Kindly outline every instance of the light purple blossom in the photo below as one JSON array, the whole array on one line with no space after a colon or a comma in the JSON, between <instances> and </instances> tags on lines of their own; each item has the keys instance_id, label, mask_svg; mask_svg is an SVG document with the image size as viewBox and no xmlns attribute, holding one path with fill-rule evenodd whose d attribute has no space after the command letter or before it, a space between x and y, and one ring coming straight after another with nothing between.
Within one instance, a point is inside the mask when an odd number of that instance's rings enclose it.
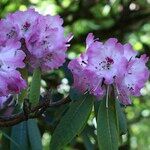
<instances>
[{"instance_id":1,"label":"light purple blossom","mask_svg":"<svg viewBox=\"0 0 150 150\"><path fill-rule=\"evenodd\" d=\"M25 88L26 87L26 83L25 82L22 78L20 73L15 69L22 68L26 65L23 62L25 55L23 51L19 50L20 46L20 43L16 42L17 43L9 43L8 45L4 46L0 46L0 96L6 96L11 93L19 93L21 89Z\"/></svg>"},{"instance_id":2,"label":"light purple blossom","mask_svg":"<svg viewBox=\"0 0 150 150\"><path fill-rule=\"evenodd\" d=\"M65 61L66 55L66 51L69 45L68 42L72 39L72 35L68 34L70 35L65 36L64 31L64 29L62 25L63 23L63 19L62 19L58 16L52 16L50 15L44 16L40 14L33 9L29 8L31 9L29 9L25 11L18 11L7 16L6 19L2 19L0 22L0 44L3 45L7 45L11 42L20 42L22 51L24 51L26 55L26 61L32 69L33 68L40 67L43 71L52 70L52 69L60 67Z\"/></svg>"},{"instance_id":3,"label":"light purple blossom","mask_svg":"<svg viewBox=\"0 0 150 150\"><path fill-rule=\"evenodd\" d=\"M0 110L6 107L7 106L11 106L13 104L14 98L13 100L13 95L10 94L6 96L1 96L0 99ZM9 111L8 110L10 109L7 109L6 113L7 112L8 114Z\"/></svg>"},{"instance_id":4,"label":"light purple blossom","mask_svg":"<svg viewBox=\"0 0 150 150\"><path fill-rule=\"evenodd\" d=\"M3 109L4 105L4 104L7 100L8 96L0 96L0 109Z\"/></svg>"},{"instance_id":5,"label":"light purple blossom","mask_svg":"<svg viewBox=\"0 0 150 150\"><path fill-rule=\"evenodd\" d=\"M7 15L6 20L7 21L12 23L14 27L15 26L18 30L18 32L17 32L19 37L22 38L28 38L29 35L30 37L30 33L32 33L34 27L35 27L37 19L40 15L39 13L34 10L34 9L31 8L25 11L17 11L14 13Z\"/></svg>"},{"instance_id":6,"label":"light purple blossom","mask_svg":"<svg viewBox=\"0 0 150 150\"><path fill-rule=\"evenodd\" d=\"M70 36L65 37L64 32L64 28L62 27L63 21L59 16L52 16L48 15L46 16L41 16L38 18L37 23L34 28L34 29L30 35L30 37L26 40L27 48L31 55L30 60L33 68L37 67L41 67L42 70L49 70L60 67L65 61L66 55L66 53L65 53L68 47L68 43L71 37Z\"/></svg>"},{"instance_id":7,"label":"light purple blossom","mask_svg":"<svg viewBox=\"0 0 150 150\"><path fill-rule=\"evenodd\" d=\"M0 22L0 45L4 45L2 46L7 45L5 44L11 42L9 41L13 41L15 42L21 39L20 38L20 37L18 33L19 33L19 28L13 24L14 23L9 20L5 19L1 19Z\"/></svg>"},{"instance_id":8,"label":"light purple blossom","mask_svg":"<svg viewBox=\"0 0 150 150\"><path fill-rule=\"evenodd\" d=\"M136 96L140 96L140 90L144 87L145 83L148 79L149 77L149 73L148 69L145 65L145 64L148 60L148 56L147 58L146 55L141 55L141 57L139 58L135 58L135 57L133 54L127 64L125 74L124 72L124 77L117 77L116 80L116 86L118 93L118 97L122 103L126 105L131 104L130 97L131 95Z\"/></svg>"},{"instance_id":9,"label":"light purple blossom","mask_svg":"<svg viewBox=\"0 0 150 150\"><path fill-rule=\"evenodd\" d=\"M0 46L0 62L1 66L0 68L3 69L12 68L10 69L23 68L25 65L23 61L25 57L25 55L23 51L19 50L21 46L22 45L18 42L14 43L9 43L5 46Z\"/></svg>"},{"instance_id":10,"label":"light purple blossom","mask_svg":"<svg viewBox=\"0 0 150 150\"><path fill-rule=\"evenodd\" d=\"M104 89L102 89L100 85L102 84L102 78L98 78L94 72L86 69L87 65L88 67L88 62L86 56L86 55L82 54L84 55L82 55L78 58L71 61L68 66L71 71L72 71L74 80L74 87L78 89L82 92L90 91L90 93L96 96L103 96L105 92Z\"/></svg>"},{"instance_id":11,"label":"light purple blossom","mask_svg":"<svg viewBox=\"0 0 150 150\"><path fill-rule=\"evenodd\" d=\"M123 57L123 47L119 42L118 44L117 39L113 38L111 38L104 43L104 44L97 41L92 38L94 37L88 38L92 35L88 35L87 39L90 41L94 41L88 46L86 54L89 56L89 64L88 69L93 71L101 78L103 78L105 83L108 84L112 84L114 81L114 77L118 75L117 74L124 71L125 67L125 57ZM122 64L122 67L120 67L120 64Z\"/></svg>"},{"instance_id":12,"label":"light purple blossom","mask_svg":"<svg viewBox=\"0 0 150 150\"><path fill-rule=\"evenodd\" d=\"M68 43L72 37L70 34L66 36L64 35L63 20L58 16L49 16L51 15L44 16L40 14L31 8L25 11L18 11L14 13L10 14L4 19L0 19L0 96L5 96L11 93L19 93L21 89L25 88L26 84L18 70L18 68L22 68L26 65L33 69L39 67L44 71L51 70L60 67L64 63L66 56L66 51L69 45Z\"/></svg>"},{"instance_id":13,"label":"light purple blossom","mask_svg":"<svg viewBox=\"0 0 150 150\"><path fill-rule=\"evenodd\" d=\"M140 96L140 91L143 87L149 76L149 71L145 64L148 60L147 56L143 54L140 58L136 58L137 52L133 50L131 45L129 44L122 45L121 43L118 43L117 39L113 38L108 39L105 43L99 42L98 39L94 39L92 32L87 36L86 43L86 52L82 54L77 58L71 61L68 66L71 71L73 75L74 81L74 86L83 92L87 90L92 94L98 96L102 97L106 93L104 89L108 86L113 86L117 90L116 95L123 104L126 105L131 104L130 99L130 95L136 96Z\"/></svg>"}]
</instances>

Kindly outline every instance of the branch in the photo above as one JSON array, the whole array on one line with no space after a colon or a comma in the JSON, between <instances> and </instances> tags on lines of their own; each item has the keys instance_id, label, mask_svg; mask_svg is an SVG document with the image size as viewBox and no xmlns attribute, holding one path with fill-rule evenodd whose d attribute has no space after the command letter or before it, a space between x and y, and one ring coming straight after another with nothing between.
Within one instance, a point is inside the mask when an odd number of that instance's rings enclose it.
<instances>
[{"instance_id":1,"label":"branch","mask_svg":"<svg viewBox=\"0 0 150 150\"><path fill-rule=\"evenodd\" d=\"M15 125L23 121L25 121L29 119L38 118L40 118L44 112L45 112L47 108L54 107L58 107L62 105L70 102L72 100L68 97L65 98L56 102L54 102L50 103L50 100L45 100L41 103L40 103L36 106L31 108L24 103L23 110L23 111L19 113L8 117L4 116L1 116L0 119L0 127L7 127Z\"/></svg>"}]
</instances>

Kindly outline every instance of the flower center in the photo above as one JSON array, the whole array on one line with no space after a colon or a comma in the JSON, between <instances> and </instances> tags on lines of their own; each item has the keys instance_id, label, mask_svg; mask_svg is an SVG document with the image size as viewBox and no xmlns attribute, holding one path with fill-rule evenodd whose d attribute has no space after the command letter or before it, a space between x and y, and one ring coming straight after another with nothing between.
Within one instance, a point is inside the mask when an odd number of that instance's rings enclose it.
<instances>
[{"instance_id":1,"label":"flower center","mask_svg":"<svg viewBox=\"0 0 150 150\"><path fill-rule=\"evenodd\" d=\"M26 22L25 23L22 27L22 30L27 31L30 26L30 23Z\"/></svg>"},{"instance_id":2,"label":"flower center","mask_svg":"<svg viewBox=\"0 0 150 150\"><path fill-rule=\"evenodd\" d=\"M53 54L51 53L49 53L49 55L48 53L42 61L44 62L48 62L47 61L51 62L53 58Z\"/></svg>"},{"instance_id":3,"label":"flower center","mask_svg":"<svg viewBox=\"0 0 150 150\"><path fill-rule=\"evenodd\" d=\"M44 50L49 50L47 49L51 48L51 45L47 38L48 38L46 35L45 39L43 39L40 43L40 44Z\"/></svg>"},{"instance_id":4,"label":"flower center","mask_svg":"<svg viewBox=\"0 0 150 150\"><path fill-rule=\"evenodd\" d=\"M104 61L103 59L103 61L99 63L99 68L97 67L94 68L101 70L99 71L104 70L109 70L110 69L112 64L114 64L114 62L112 58L108 57L106 57Z\"/></svg>"},{"instance_id":5,"label":"flower center","mask_svg":"<svg viewBox=\"0 0 150 150\"><path fill-rule=\"evenodd\" d=\"M109 64L110 65L114 63L113 59L109 57L104 58L106 59L108 65Z\"/></svg>"},{"instance_id":6,"label":"flower center","mask_svg":"<svg viewBox=\"0 0 150 150\"><path fill-rule=\"evenodd\" d=\"M133 84L128 84L127 87L130 91L133 91L134 90L133 86L135 85Z\"/></svg>"},{"instance_id":7,"label":"flower center","mask_svg":"<svg viewBox=\"0 0 150 150\"><path fill-rule=\"evenodd\" d=\"M8 34L7 32L6 36L9 38L7 39L11 39L12 37L16 37L17 35L16 30L15 32L15 28L12 28Z\"/></svg>"}]
</instances>

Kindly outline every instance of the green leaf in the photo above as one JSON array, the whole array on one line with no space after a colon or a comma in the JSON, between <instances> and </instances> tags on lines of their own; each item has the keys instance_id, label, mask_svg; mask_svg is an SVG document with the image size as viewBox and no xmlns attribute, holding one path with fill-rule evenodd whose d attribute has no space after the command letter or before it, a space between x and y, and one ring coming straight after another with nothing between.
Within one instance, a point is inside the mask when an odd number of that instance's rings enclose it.
<instances>
[{"instance_id":1,"label":"green leaf","mask_svg":"<svg viewBox=\"0 0 150 150\"><path fill-rule=\"evenodd\" d=\"M98 111L101 101L99 101L95 100L94 103L94 111L96 119L97 121L97 117Z\"/></svg>"},{"instance_id":2,"label":"green leaf","mask_svg":"<svg viewBox=\"0 0 150 150\"><path fill-rule=\"evenodd\" d=\"M118 100L114 101L117 103L115 103L116 109L116 114L118 118L119 130L120 135L126 134L127 132L127 124L126 120L125 115L122 108L121 107L121 106Z\"/></svg>"},{"instance_id":3,"label":"green leaf","mask_svg":"<svg viewBox=\"0 0 150 150\"><path fill-rule=\"evenodd\" d=\"M40 95L40 91L41 79L41 72L40 68L36 68L34 71L31 84L30 86L29 101L34 105L38 104Z\"/></svg>"},{"instance_id":4,"label":"green leaf","mask_svg":"<svg viewBox=\"0 0 150 150\"><path fill-rule=\"evenodd\" d=\"M94 150L94 145L90 140L90 136L87 132L83 131L81 135L81 136L83 140L83 142L85 146L86 150Z\"/></svg>"},{"instance_id":5,"label":"green leaf","mask_svg":"<svg viewBox=\"0 0 150 150\"><path fill-rule=\"evenodd\" d=\"M106 108L106 100L102 100L98 111L97 122L97 133L98 143L99 149L104 150L118 150L118 143L119 139L118 132L117 122L116 118L117 118L116 114L115 105L115 100L111 99L109 99L108 108Z\"/></svg>"},{"instance_id":6,"label":"green leaf","mask_svg":"<svg viewBox=\"0 0 150 150\"><path fill-rule=\"evenodd\" d=\"M12 141L11 139L10 150L21 150L19 149L23 150L27 150L29 146L28 136L27 131L27 122L25 121L23 122L22 122L12 127L11 135Z\"/></svg>"},{"instance_id":7,"label":"green leaf","mask_svg":"<svg viewBox=\"0 0 150 150\"><path fill-rule=\"evenodd\" d=\"M10 135L11 133L11 128L3 128L1 131L2 135L1 142L1 149L6 150L10 150L10 141L14 142L14 143L16 142L12 140L10 136L12 135Z\"/></svg>"},{"instance_id":8,"label":"green leaf","mask_svg":"<svg viewBox=\"0 0 150 150\"><path fill-rule=\"evenodd\" d=\"M82 94L80 91L77 90L79 89L71 88L69 94L70 99L73 101L75 101L81 98Z\"/></svg>"},{"instance_id":9,"label":"green leaf","mask_svg":"<svg viewBox=\"0 0 150 150\"><path fill-rule=\"evenodd\" d=\"M50 145L50 150L59 150L62 148L72 140L75 136L81 132L81 130L86 123L90 115L92 109L93 103L93 98L89 95L85 97L80 97L80 99L72 102L69 109L66 113L62 118L60 121L60 122L56 128L52 136L51 142Z\"/></svg>"},{"instance_id":10,"label":"green leaf","mask_svg":"<svg viewBox=\"0 0 150 150\"><path fill-rule=\"evenodd\" d=\"M31 149L34 150L42 150L42 148L41 135L39 129L37 125L37 123L35 119L30 119L27 121L28 131L29 138Z\"/></svg>"}]
</instances>

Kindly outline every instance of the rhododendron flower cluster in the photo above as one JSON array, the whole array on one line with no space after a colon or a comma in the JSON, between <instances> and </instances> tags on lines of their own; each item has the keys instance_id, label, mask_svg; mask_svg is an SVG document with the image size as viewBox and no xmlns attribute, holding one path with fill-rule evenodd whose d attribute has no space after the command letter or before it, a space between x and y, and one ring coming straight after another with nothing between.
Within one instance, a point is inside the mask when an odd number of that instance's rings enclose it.
<instances>
[{"instance_id":1,"label":"rhododendron flower cluster","mask_svg":"<svg viewBox=\"0 0 150 150\"><path fill-rule=\"evenodd\" d=\"M21 76L20 72L18 70L19 68L28 67L34 69L39 68L43 71L45 71L60 67L64 62L66 57L65 53L69 45L68 43L72 36L70 34L67 36L64 35L64 28L62 27L63 21L59 16L49 16L51 15L44 16L40 14L33 9L29 9L26 11L18 11L14 13L10 14L4 19L0 19L0 96L6 96L11 93L19 93L22 88L23 90L26 86L26 82Z\"/></svg>"},{"instance_id":2,"label":"rhododendron flower cluster","mask_svg":"<svg viewBox=\"0 0 150 150\"><path fill-rule=\"evenodd\" d=\"M94 39L92 32L87 36L86 43L86 52L79 57L73 60L69 63L69 67L73 74L74 80L74 86L83 92L88 91L92 94L98 97L103 97L106 93L106 89L109 85L113 85L116 90L117 96L121 102L125 105L131 104L130 99L131 95L135 96L139 96L141 88L143 87L149 76L149 71L145 64L148 60L147 55L143 55L139 58L135 56L137 56L137 52L133 50L130 44L123 45L116 40L118 39L112 38L108 39L105 43L99 42L98 39Z\"/></svg>"},{"instance_id":3,"label":"rhododendron flower cluster","mask_svg":"<svg viewBox=\"0 0 150 150\"><path fill-rule=\"evenodd\" d=\"M26 56L26 60L28 60L29 64L30 67L35 68L39 67L44 71L46 71L52 69L57 68L63 64L65 60L66 55L65 53L69 45L66 43L73 37L69 34L66 38L64 35L64 28L62 27L63 21L59 16L49 16L51 15L44 16L40 14L33 9L29 9L26 11L18 11L7 16L6 19L2 19L0 23L0 43L4 45L9 44L9 41L16 42L16 41L21 43L21 50L25 51Z\"/></svg>"},{"instance_id":4,"label":"rhododendron flower cluster","mask_svg":"<svg viewBox=\"0 0 150 150\"><path fill-rule=\"evenodd\" d=\"M26 67L28 69L32 69L39 68L43 71L46 71L58 68L64 63L66 56L66 51L69 45L68 43L71 39L72 35L70 34L66 36L64 35L63 20L58 16L52 16L48 15L44 16L40 14L33 9L29 9L26 11L18 11L14 13L10 14L4 19L0 19L0 96L4 97L10 94L19 93L22 89L26 88L26 82L22 77L18 69ZM98 97L102 97L106 94L106 90L109 85L113 85L116 91L117 96L122 103L126 105L130 104L130 95L139 96L141 88L143 87L149 76L149 72L145 64L148 60L147 55L143 55L139 58L135 56L137 56L137 52L133 50L130 44L123 45L116 40L118 39L112 38L108 39L105 43L99 42L98 39L94 39L92 32L87 36L86 43L86 52L79 57L73 60L69 63L69 67L73 73L74 81L74 86L83 92L88 91L92 94Z\"/></svg>"}]
</instances>

